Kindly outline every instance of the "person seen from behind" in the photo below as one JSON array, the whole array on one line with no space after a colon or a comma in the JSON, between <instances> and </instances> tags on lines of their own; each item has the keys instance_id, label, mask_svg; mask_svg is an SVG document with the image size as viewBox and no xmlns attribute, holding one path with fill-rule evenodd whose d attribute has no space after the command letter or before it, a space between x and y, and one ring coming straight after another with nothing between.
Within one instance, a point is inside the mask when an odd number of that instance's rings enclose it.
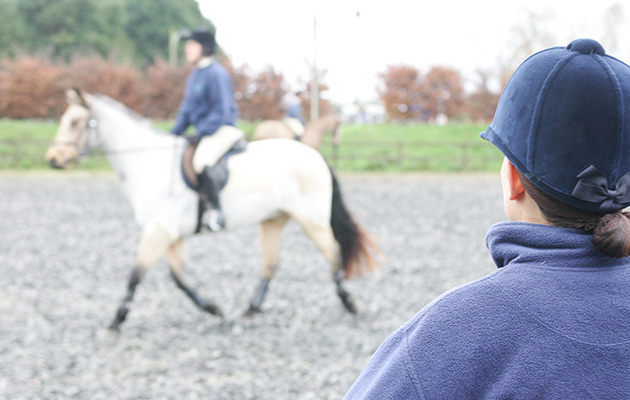
<instances>
[{"instance_id":1,"label":"person seen from behind","mask_svg":"<svg viewBox=\"0 0 630 400\"><path fill-rule=\"evenodd\" d=\"M430 303L382 343L344 399L630 399L630 219L623 210L630 205L630 66L606 53L602 45L592 39L577 39L565 47L555 47L536 53L520 64L503 91L492 123L481 135L505 154L501 175L505 210L509 220L491 226L485 240L498 270L480 279L447 292Z\"/></svg>"}]
</instances>

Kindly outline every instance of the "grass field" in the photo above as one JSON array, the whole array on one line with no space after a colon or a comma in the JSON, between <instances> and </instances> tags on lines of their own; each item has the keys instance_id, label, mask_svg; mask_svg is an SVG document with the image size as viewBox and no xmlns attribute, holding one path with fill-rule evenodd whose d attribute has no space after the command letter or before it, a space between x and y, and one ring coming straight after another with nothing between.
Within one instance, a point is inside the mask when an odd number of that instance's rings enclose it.
<instances>
[{"instance_id":1,"label":"grass field","mask_svg":"<svg viewBox=\"0 0 630 400\"><path fill-rule=\"evenodd\" d=\"M432 171L441 172L464 171L498 171L503 156L491 145L478 137L487 126L455 123L442 127L425 124L393 125L345 125L342 142L336 149L330 142L329 137L325 138L321 152L339 171ZM1 119L0 124L0 169L23 170L49 168L43 159L44 153L53 140L58 123L54 121L22 121ZM75 168L89 170L105 170L110 168L102 154L95 152L92 156L87 158ZM245 131L247 137L251 137L255 127L255 123L242 123L238 126ZM166 131L173 125L168 120L154 123L159 128Z\"/></svg>"},{"instance_id":2,"label":"grass field","mask_svg":"<svg viewBox=\"0 0 630 400\"><path fill-rule=\"evenodd\" d=\"M344 127L343 141L336 152L329 142L325 143L321 151L331 162L336 163L338 170L359 171L434 171L439 172L466 171L496 171L500 166L503 157L495 147L478 136L488 126L456 123L441 127L425 124L401 125L352 125Z\"/></svg>"}]
</instances>

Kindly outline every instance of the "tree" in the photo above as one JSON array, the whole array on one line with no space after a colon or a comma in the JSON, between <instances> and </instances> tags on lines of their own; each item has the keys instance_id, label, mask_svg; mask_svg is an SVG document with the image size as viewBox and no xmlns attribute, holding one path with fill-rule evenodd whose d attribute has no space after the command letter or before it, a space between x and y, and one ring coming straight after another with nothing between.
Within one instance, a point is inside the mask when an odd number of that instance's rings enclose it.
<instances>
[{"instance_id":1,"label":"tree","mask_svg":"<svg viewBox=\"0 0 630 400\"><path fill-rule=\"evenodd\" d=\"M180 0L176 2L166 0L0 0L0 22L5 22L0 28L0 55L8 51L6 42L12 39L11 46L18 47L27 53L46 52L54 58L60 58L66 61L77 55L88 56L97 54L105 58L112 57L145 65L153 62L156 57L167 59L170 33L173 29L207 26L213 28L212 24L201 15L198 3L194 0ZM6 31L15 32L11 35L1 35Z\"/></svg>"},{"instance_id":2,"label":"tree","mask_svg":"<svg viewBox=\"0 0 630 400\"><path fill-rule=\"evenodd\" d=\"M13 118L50 118L57 117L65 107L63 82L65 81L66 73L62 67L42 57L27 57L14 60L3 60L0 70L0 117Z\"/></svg>"},{"instance_id":3,"label":"tree","mask_svg":"<svg viewBox=\"0 0 630 400\"><path fill-rule=\"evenodd\" d=\"M240 118L249 121L258 121L268 119L278 119L282 117L284 113L282 101L286 93L287 84L282 73L278 72L270 65L258 73L252 72L246 64L236 69L229 62L224 64L231 73L234 84L234 94L239 106Z\"/></svg>"},{"instance_id":4,"label":"tree","mask_svg":"<svg viewBox=\"0 0 630 400\"><path fill-rule=\"evenodd\" d=\"M98 57L92 57L90 58L75 59L69 69L69 75L71 82L71 87L77 87L92 93L100 93L111 97L121 102L138 113L142 112L143 94L141 88L141 73L136 69L130 66L118 64L110 60L105 60Z\"/></svg>"},{"instance_id":5,"label":"tree","mask_svg":"<svg viewBox=\"0 0 630 400\"><path fill-rule=\"evenodd\" d=\"M156 57L168 59L169 30L184 28L193 29L199 26L204 26L214 29L213 24L202 15L196 0L153 0L149 1L135 0L126 0L127 6L128 22L125 30L130 39L135 43L135 50L144 63L152 63Z\"/></svg>"},{"instance_id":6,"label":"tree","mask_svg":"<svg viewBox=\"0 0 630 400\"><path fill-rule=\"evenodd\" d=\"M379 91L380 97L384 104L387 114L390 119L406 121L411 120L422 120L433 119L439 114L444 114L450 118L462 114L464 103L464 92L461 75L457 70L445 67L435 66L424 76L414 67L405 65L388 66L386 71L378 75L383 81Z\"/></svg>"},{"instance_id":7,"label":"tree","mask_svg":"<svg viewBox=\"0 0 630 400\"><path fill-rule=\"evenodd\" d=\"M535 12L531 10L527 10L519 14L520 20L513 28L508 40L512 53L506 62L507 64L504 68L507 70L512 70L519 65L528 57L536 51L553 46L557 44L557 23L555 13L547 11Z\"/></svg>"},{"instance_id":8,"label":"tree","mask_svg":"<svg viewBox=\"0 0 630 400\"><path fill-rule=\"evenodd\" d=\"M242 118L243 100L246 94L248 86L251 80L249 68L247 64L245 64L239 67L234 67L230 60L226 57L219 57L219 60L224 67L228 70L232 78L234 86L233 88L234 96L238 103L240 112Z\"/></svg>"},{"instance_id":9,"label":"tree","mask_svg":"<svg viewBox=\"0 0 630 400\"><path fill-rule=\"evenodd\" d=\"M476 89L468 96L467 103L469 115L476 121L481 122L487 122L492 120L494 116L498 102L500 94L490 90L488 84L491 76L491 72L487 70L477 70L478 80Z\"/></svg>"},{"instance_id":10,"label":"tree","mask_svg":"<svg viewBox=\"0 0 630 400\"><path fill-rule=\"evenodd\" d=\"M67 61L75 54L91 54L96 53L106 57L113 53L126 57L131 57L131 44L124 31L125 25L127 20L124 0L18 0L18 9L25 21L26 30L25 41L21 44L29 52L48 50L54 58L61 58Z\"/></svg>"},{"instance_id":11,"label":"tree","mask_svg":"<svg viewBox=\"0 0 630 400\"><path fill-rule=\"evenodd\" d=\"M23 19L18 10L18 4L16 0L0 0L0 57L7 56L14 56L16 51L19 47L20 43L24 42L25 30Z\"/></svg>"},{"instance_id":12,"label":"tree","mask_svg":"<svg viewBox=\"0 0 630 400\"><path fill-rule=\"evenodd\" d=\"M146 76L142 89L144 106L142 111L142 115L149 118L164 119L174 118L176 114L184 94L186 78L190 71L190 67L179 66L175 67L171 66L165 61L161 59L157 59L153 64L147 67L146 72Z\"/></svg>"},{"instance_id":13,"label":"tree","mask_svg":"<svg viewBox=\"0 0 630 400\"><path fill-rule=\"evenodd\" d=\"M424 113L431 118L435 118L439 114L444 114L450 118L460 115L463 111L464 99L464 92L461 75L457 70L446 67L434 66L426 75L420 87L421 97L424 101Z\"/></svg>"},{"instance_id":14,"label":"tree","mask_svg":"<svg viewBox=\"0 0 630 400\"><path fill-rule=\"evenodd\" d=\"M422 78L419 71L415 67L404 65L389 65L384 73L378 75L383 81L383 85L378 89L381 100L385 107L387 115L390 119L406 121L419 118L422 114L425 104L421 94L421 90Z\"/></svg>"}]
</instances>

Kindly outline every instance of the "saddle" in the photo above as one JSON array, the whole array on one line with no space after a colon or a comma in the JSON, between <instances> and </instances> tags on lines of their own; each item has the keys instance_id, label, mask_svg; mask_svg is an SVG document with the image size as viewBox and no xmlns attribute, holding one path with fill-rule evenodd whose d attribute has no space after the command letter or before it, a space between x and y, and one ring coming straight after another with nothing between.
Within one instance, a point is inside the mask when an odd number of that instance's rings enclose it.
<instances>
[{"instance_id":1,"label":"saddle","mask_svg":"<svg viewBox=\"0 0 630 400\"><path fill-rule=\"evenodd\" d=\"M210 175L210 178L214 180L221 189L227 184L228 176L227 162L230 156L234 155L246 150L248 142L242 139L234 143L231 148L212 166L207 167L201 172ZM193 190L198 191L199 189L199 176L194 170L192 161L196 150L196 145L190 144L186 149L183 155L181 167L184 180L187 186Z\"/></svg>"},{"instance_id":2,"label":"saddle","mask_svg":"<svg viewBox=\"0 0 630 400\"><path fill-rule=\"evenodd\" d=\"M201 174L206 175L203 178L211 180L215 186L219 190L224 188L229 178L229 174L227 162L232 155L237 154L246 150L248 142L244 139L239 139L213 166L206 166L200 174L196 173L193 167L193 159L197 145L192 143L188 146L183 154L181 168L184 181L189 188L199 193ZM198 203L198 218L195 233L199 233L202 228L202 217L209 206L200 193Z\"/></svg>"},{"instance_id":3,"label":"saddle","mask_svg":"<svg viewBox=\"0 0 630 400\"><path fill-rule=\"evenodd\" d=\"M281 120L284 124L291 132L294 136L294 139L299 141L305 132L305 127L299 119L287 117Z\"/></svg>"}]
</instances>

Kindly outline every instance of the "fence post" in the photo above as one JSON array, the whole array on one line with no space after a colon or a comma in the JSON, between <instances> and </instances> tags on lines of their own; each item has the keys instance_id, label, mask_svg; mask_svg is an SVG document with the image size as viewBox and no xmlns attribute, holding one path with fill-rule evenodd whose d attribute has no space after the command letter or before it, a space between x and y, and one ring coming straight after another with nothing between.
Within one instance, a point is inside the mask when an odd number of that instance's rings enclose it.
<instances>
[{"instance_id":1,"label":"fence post","mask_svg":"<svg viewBox=\"0 0 630 400\"><path fill-rule=\"evenodd\" d=\"M12 148L12 152L13 158L11 165L11 167L17 169L20 164L21 156L20 146L20 142L16 139L11 139L13 140L8 141Z\"/></svg>"},{"instance_id":2,"label":"fence post","mask_svg":"<svg viewBox=\"0 0 630 400\"><path fill-rule=\"evenodd\" d=\"M333 143L333 164L335 169L339 168L338 167L338 148L339 144L337 143Z\"/></svg>"},{"instance_id":3,"label":"fence post","mask_svg":"<svg viewBox=\"0 0 630 400\"><path fill-rule=\"evenodd\" d=\"M467 141L462 142L462 171L466 171L468 167L469 157L469 145Z\"/></svg>"}]
</instances>

